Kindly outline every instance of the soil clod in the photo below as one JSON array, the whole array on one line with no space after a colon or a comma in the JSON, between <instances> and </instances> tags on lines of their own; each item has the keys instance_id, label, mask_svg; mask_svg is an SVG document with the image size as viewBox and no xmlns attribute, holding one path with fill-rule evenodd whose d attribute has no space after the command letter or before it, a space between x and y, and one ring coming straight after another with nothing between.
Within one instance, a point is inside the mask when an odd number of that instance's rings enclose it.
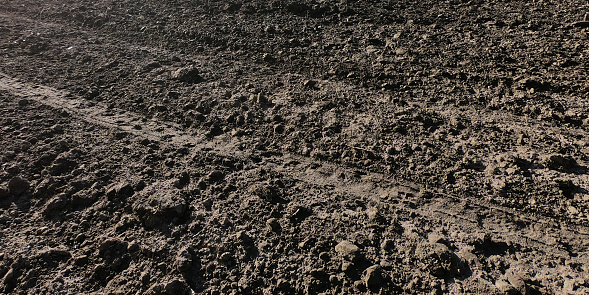
<instances>
[{"instance_id":1,"label":"soil clod","mask_svg":"<svg viewBox=\"0 0 589 295\"><path fill-rule=\"evenodd\" d=\"M8 183L8 190L11 194L16 195L20 195L30 189L30 183L26 180L21 177L17 176L11 179Z\"/></svg>"}]
</instances>

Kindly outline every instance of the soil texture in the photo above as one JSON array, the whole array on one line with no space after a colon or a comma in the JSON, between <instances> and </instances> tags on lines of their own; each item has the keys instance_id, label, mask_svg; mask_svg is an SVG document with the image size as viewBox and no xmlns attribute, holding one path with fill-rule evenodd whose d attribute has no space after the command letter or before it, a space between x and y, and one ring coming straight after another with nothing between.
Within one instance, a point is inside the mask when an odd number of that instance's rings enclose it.
<instances>
[{"instance_id":1,"label":"soil texture","mask_svg":"<svg viewBox=\"0 0 589 295\"><path fill-rule=\"evenodd\" d=\"M274 0L270 1L211 0L129 1L2 0L0 12L0 294L589 294L589 5L584 1L463 0L421 1Z\"/></svg>"}]
</instances>

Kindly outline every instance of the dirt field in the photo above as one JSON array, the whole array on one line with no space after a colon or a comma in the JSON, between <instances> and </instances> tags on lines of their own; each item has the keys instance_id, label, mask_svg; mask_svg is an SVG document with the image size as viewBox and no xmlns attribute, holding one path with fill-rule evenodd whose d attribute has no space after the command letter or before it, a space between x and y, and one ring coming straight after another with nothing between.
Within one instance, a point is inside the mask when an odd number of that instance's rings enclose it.
<instances>
[{"instance_id":1,"label":"dirt field","mask_svg":"<svg viewBox=\"0 0 589 295\"><path fill-rule=\"evenodd\" d=\"M0 8L0 294L565 294L589 294L589 5L584 1L465 0L461 1L338 1L102 0L2 0Z\"/></svg>"}]
</instances>

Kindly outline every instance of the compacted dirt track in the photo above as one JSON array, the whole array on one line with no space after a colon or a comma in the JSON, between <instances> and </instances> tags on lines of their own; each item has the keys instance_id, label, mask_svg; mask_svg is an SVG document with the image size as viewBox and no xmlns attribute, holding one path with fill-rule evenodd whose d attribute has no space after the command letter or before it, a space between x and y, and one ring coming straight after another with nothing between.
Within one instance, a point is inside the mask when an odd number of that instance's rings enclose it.
<instances>
[{"instance_id":1,"label":"compacted dirt track","mask_svg":"<svg viewBox=\"0 0 589 295\"><path fill-rule=\"evenodd\" d=\"M0 7L0 224L0 292L7 294L589 294L589 155L588 6L582 1L252 1L6 1Z\"/></svg>"}]
</instances>

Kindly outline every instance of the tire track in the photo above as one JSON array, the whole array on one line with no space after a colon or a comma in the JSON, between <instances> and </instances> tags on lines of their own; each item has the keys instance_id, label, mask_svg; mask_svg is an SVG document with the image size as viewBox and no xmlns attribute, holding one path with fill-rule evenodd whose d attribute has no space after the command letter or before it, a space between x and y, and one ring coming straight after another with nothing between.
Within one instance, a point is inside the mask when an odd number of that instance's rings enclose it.
<instances>
[{"instance_id":1,"label":"tire track","mask_svg":"<svg viewBox=\"0 0 589 295\"><path fill-rule=\"evenodd\" d=\"M523 213L470 198L466 200L446 193L440 189L425 189L420 185L402 180L397 180L383 174L364 171L360 179L344 180L336 176L342 172L353 174L358 170L331 163L315 161L303 156L286 154L267 158L266 164L270 169L293 176L297 180L320 187L333 187L332 191L366 197L376 203L390 204L392 199L396 201L394 206L400 210L416 214L436 223L444 222L456 224L468 231L484 231L501 239L507 239L524 247L539 249L548 253L556 253L563 256L568 256L571 250L585 256L589 245L586 241L589 233L586 227L562 224L550 219ZM106 128L116 129L136 136L176 147L190 147L193 153L210 153L216 156L246 159L253 155L238 150L230 136L224 135L211 140L200 134L191 133L177 124L145 118L138 114L123 110L110 108L106 105L77 98L70 93L45 86L25 83L0 72L0 90L11 94L16 99L29 99L60 111L66 111L75 118ZM538 222L544 230L540 235L534 226Z\"/></svg>"}]
</instances>

